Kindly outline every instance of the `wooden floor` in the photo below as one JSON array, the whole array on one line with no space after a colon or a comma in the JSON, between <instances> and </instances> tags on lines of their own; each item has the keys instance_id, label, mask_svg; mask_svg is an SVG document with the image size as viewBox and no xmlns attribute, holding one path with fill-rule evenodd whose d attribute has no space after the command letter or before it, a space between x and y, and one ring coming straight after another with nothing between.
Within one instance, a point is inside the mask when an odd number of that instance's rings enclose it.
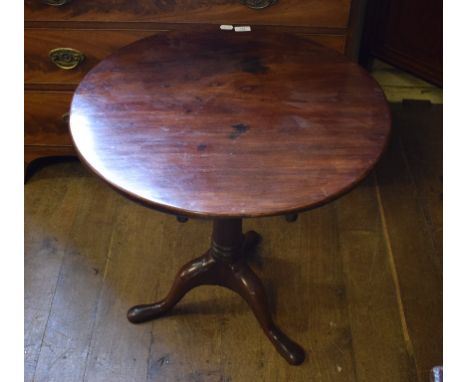
<instances>
[{"instance_id":1,"label":"wooden floor","mask_svg":"<svg viewBox=\"0 0 468 382\"><path fill-rule=\"evenodd\" d=\"M388 101L396 103L401 102L405 99L418 100L427 100L434 104L443 104L443 91L442 89L423 80L377 59L374 58L370 69L372 75L378 82L382 88Z\"/></svg>"},{"instance_id":2,"label":"wooden floor","mask_svg":"<svg viewBox=\"0 0 468 382\"><path fill-rule=\"evenodd\" d=\"M86 171L77 161L61 162L39 168L25 185L25 381L99 381L113 382L174 381L208 382L293 381L349 381L390 382L429 381L429 368L442 363L442 110L440 106L407 103L392 106L395 129L389 150L374 173L349 194L326 206L300 215L296 223L288 223L281 217L245 220L245 229L254 228L263 235L264 241L252 259L252 266L265 282L276 319L285 332L305 347L308 357L302 366L290 367L276 352L263 334L246 304L232 292L216 287L204 287L190 292L169 317L135 327L126 320L126 311L133 304L153 301L165 295L177 269L189 259L202 253L209 246L210 222L192 220L182 225L173 217L149 210L124 199Z\"/></svg>"}]
</instances>

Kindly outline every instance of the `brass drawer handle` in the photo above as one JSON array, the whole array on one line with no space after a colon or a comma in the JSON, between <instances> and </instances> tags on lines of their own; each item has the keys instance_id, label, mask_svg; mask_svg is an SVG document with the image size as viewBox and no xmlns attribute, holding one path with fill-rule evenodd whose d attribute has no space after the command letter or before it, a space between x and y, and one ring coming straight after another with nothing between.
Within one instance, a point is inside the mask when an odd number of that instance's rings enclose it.
<instances>
[{"instance_id":1,"label":"brass drawer handle","mask_svg":"<svg viewBox=\"0 0 468 382\"><path fill-rule=\"evenodd\" d=\"M61 6L66 4L72 1L70 0L41 0L42 3L53 6Z\"/></svg>"},{"instance_id":2,"label":"brass drawer handle","mask_svg":"<svg viewBox=\"0 0 468 382\"><path fill-rule=\"evenodd\" d=\"M71 48L57 48L49 51L49 56L52 62L58 67L65 70L70 70L75 68L85 59L85 55L79 51Z\"/></svg>"},{"instance_id":3,"label":"brass drawer handle","mask_svg":"<svg viewBox=\"0 0 468 382\"><path fill-rule=\"evenodd\" d=\"M241 3L252 9L261 9L266 8L272 5L277 1L275 0L241 0Z\"/></svg>"},{"instance_id":4,"label":"brass drawer handle","mask_svg":"<svg viewBox=\"0 0 468 382\"><path fill-rule=\"evenodd\" d=\"M70 113L69 112L65 112L65 113L61 115L60 119L61 119L63 123L68 124L69 122L70 117Z\"/></svg>"}]
</instances>

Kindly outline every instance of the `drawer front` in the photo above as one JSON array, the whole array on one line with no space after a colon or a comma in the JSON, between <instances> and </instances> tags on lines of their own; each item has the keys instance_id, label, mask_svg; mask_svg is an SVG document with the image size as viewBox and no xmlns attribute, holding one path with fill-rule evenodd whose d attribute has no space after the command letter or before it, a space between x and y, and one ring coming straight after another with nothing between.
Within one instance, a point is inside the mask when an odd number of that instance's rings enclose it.
<instances>
[{"instance_id":1,"label":"drawer front","mask_svg":"<svg viewBox=\"0 0 468 382\"><path fill-rule=\"evenodd\" d=\"M26 29L25 34L25 84L48 84L77 85L86 73L101 60L117 49L145 37L158 33L171 33L166 31L130 30L66 30ZM339 51L344 52L345 37L337 35L325 35L301 34L306 38Z\"/></svg>"},{"instance_id":2,"label":"drawer front","mask_svg":"<svg viewBox=\"0 0 468 382\"><path fill-rule=\"evenodd\" d=\"M172 23L194 23L278 25L312 27L347 28L351 0L278 0L274 1L262 0L215 0L211 1L201 0L175 0L171 1L137 0L132 1L124 0L71 0L59 6L45 4L46 0L25 0L25 21L61 21L65 20L80 21L132 22L145 21ZM256 4L263 9L250 9L248 5Z\"/></svg>"},{"instance_id":3,"label":"drawer front","mask_svg":"<svg viewBox=\"0 0 468 382\"><path fill-rule=\"evenodd\" d=\"M84 75L88 71L100 61L114 51L139 39L158 33L158 31L136 30L113 31L99 30L67 30L25 29L25 84L62 84L77 85ZM62 48L71 49L76 52L75 57L69 58L72 53ZM74 68L65 68L69 63L76 64ZM81 53L83 58L80 63L77 56Z\"/></svg>"},{"instance_id":4,"label":"drawer front","mask_svg":"<svg viewBox=\"0 0 468 382\"><path fill-rule=\"evenodd\" d=\"M71 138L68 129L68 113L73 92L25 91L25 145L59 145L59 146L72 144Z\"/></svg>"}]
</instances>

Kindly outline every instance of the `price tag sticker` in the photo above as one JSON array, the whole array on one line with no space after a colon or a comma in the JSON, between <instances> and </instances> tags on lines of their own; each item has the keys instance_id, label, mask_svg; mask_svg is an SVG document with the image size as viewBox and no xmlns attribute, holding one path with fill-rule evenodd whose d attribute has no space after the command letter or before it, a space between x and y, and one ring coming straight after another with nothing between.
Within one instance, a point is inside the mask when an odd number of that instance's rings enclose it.
<instances>
[{"instance_id":1,"label":"price tag sticker","mask_svg":"<svg viewBox=\"0 0 468 382\"><path fill-rule=\"evenodd\" d=\"M249 32L251 31L251 27L249 26L237 26L234 28L235 32Z\"/></svg>"},{"instance_id":2,"label":"price tag sticker","mask_svg":"<svg viewBox=\"0 0 468 382\"><path fill-rule=\"evenodd\" d=\"M220 25L220 29L223 30L232 30L234 27L231 25Z\"/></svg>"}]
</instances>

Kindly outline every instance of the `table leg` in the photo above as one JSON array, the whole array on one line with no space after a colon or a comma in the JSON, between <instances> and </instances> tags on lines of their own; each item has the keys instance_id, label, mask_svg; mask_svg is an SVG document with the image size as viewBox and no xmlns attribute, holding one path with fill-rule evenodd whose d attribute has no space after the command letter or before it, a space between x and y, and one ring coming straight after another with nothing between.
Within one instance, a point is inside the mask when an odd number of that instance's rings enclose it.
<instances>
[{"instance_id":1,"label":"table leg","mask_svg":"<svg viewBox=\"0 0 468 382\"><path fill-rule=\"evenodd\" d=\"M274 324L268 305L267 297L263 286L260 280L248 265L245 259L245 254L259 243L261 236L252 230L242 235L242 219L220 219L214 221L213 229L212 246L205 254L189 262L181 268L168 295L162 300L153 304L139 305L132 307L128 312L128 319L133 323L140 323L157 318L165 314L179 302L184 295L196 286L205 285L216 285L225 287L239 294L248 303L265 333L281 355L291 364L296 365L300 364L304 361L305 355L303 350L300 346L290 339Z\"/></svg>"}]
</instances>

